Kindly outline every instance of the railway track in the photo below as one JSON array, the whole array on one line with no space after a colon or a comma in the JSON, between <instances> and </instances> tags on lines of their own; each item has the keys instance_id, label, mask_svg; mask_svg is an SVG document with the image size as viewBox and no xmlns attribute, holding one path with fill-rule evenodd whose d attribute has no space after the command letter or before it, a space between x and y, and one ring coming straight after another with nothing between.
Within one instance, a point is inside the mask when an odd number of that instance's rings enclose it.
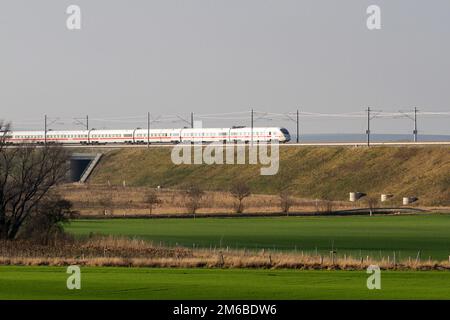
<instances>
[{"instance_id":1,"label":"railway track","mask_svg":"<svg viewBox=\"0 0 450 320\"><path fill-rule=\"evenodd\" d=\"M82 148L84 149L88 148L97 149L132 148L170 148L175 146L175 144L152 144L148 146L145 144L126 144L113 143L109 144L93 144L89 145L71 144L62 144L63 147L68 148L78 149ZM317 146L317 147L324 146L337 146L360 147L367 147L367 143L363 142L321 142L319 143L280 143L279 146L283 148L288 147ZM371 142L370 146L442 146L450 146L450 141L441 141L437 142ZM229 144L229 146L236 145L242 146L245 144ZM8 148L14 148L17 146L11 145L13 146L8 146ZM203 143L206 147L209 143ZM40 145L36 147L43 147Z\"/></svg>"},{"instance_id":2,"label":"railway track","mask_svg":"<svg viewBox=\"0 0 450 320\"><path fill-rule=\"evenodd\" d=\"M155 148L166 147L168 148L176 146L173 144L152 144L148 146L144 144L106 144L104 145L98 144L94 145L63 145L64 147L73 148L148 148ZM361 147L367 147L367 144L364 142L327 142L325 143L293 143L279 144L280 147L291 147L314 146L338 146ZM444 142L376 142L370 143L370 146L446 146L450 146L450 141L446 141ZM243 144L236 144L241 146L245 144ZM208 145L205 142L204 145Z\"/></svg>"}]
</instances>

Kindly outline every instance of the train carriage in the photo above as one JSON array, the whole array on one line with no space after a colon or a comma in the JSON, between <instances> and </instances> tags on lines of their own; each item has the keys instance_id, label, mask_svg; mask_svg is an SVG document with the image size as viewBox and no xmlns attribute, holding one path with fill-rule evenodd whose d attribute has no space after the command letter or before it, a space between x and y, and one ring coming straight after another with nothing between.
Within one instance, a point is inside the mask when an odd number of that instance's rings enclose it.
<instances>
[{"instance_id":1,"label":"train carriage","mask_svg":"<svg viewBox=\"0 0 450 320\"><path fill-rule=\"evenodd\" d=\"M253 129L248 127L234 127L230 128L196 128L174 129L153 129L149 130L139 128L135 129L113 130L98 130L94 129L86 130L67 131L63 130L35 131L9 131L5 137L6 144L17 144L34 143L39 144L50 143L73 144L142 144L150 143L154 144L158 143L169 144L196 142L203 142L207 143L211 142L246 143L252 141L277 141L283 143L290 141L290 137L289 133L285 128L271 127L254 127Z\"/></svg>"}]
</instances>

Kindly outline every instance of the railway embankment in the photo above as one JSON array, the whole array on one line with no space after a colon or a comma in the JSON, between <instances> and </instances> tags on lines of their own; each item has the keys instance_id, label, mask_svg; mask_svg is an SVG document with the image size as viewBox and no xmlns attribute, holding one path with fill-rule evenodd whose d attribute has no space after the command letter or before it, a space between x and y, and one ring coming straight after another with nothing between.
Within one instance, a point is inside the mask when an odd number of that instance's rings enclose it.
<instances>
[{"instance_id":1,"label":"railway embankment","mask_svg":"<svg viewBox=\"0 0 450 320\"><path fill-rule=\"evenodd\" d=\"M91 175L88 182L94 184L156 187L180 189L191 183L199 184L205 190L227 191L236 179L246 180L254 193L265 194L277 194L281 189L288 188L296 196L312 199L348 200L349 192L361 192L379 198L380 194L393 194L389 201L394 206L400 205L403 197L416 197L420 199L412 206L450 206L450 150L449 146L411 147L357 147L329 146L325 147L301 147L279 148L280 161L278 173L269 177L260 174L261 165L193 164L176 165L171 161L171 148L127 148L106 150L102 159Z\"/></svg>"}]
</instances>

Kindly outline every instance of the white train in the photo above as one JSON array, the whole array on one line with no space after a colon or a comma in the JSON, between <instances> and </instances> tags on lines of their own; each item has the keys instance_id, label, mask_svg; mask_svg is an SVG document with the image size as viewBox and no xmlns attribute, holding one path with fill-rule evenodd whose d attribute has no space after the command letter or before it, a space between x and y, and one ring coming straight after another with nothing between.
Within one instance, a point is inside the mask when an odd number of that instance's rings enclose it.
<instances>
[{"instance_id":1,"label":"white train","mask_svg":"<svg viewBox=\"0 0 450 320\"><path fill-rule=\"evenodd\" d=\"M153 129L149 130L145 129L119 130L97 130L93 129L89 130L67 131L33 131L9 131L6 135L6 143L11 144L16 144L35 143L39 144L50 143L73 144L94 144L123 143L128 144L165 143L202 142L251 142L253 134L253 141L276 141L283 143L290 141L290 134L285 128L273 127L254 127L252 135L252 129L248 127L233 127L231 128L203 128L171 129Z\"/></svg>"}]
</instances>

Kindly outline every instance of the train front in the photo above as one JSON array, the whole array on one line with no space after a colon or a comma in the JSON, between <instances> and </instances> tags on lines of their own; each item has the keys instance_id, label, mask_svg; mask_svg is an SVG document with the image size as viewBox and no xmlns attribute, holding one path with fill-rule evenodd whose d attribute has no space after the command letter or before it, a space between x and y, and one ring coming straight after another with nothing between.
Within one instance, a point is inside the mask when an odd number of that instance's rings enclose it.
<instances>
[{"instance_id":1,"label":"train front","mask_svg":"<svg viewBox=\"0 0 450 320\"><path fill-rule=\"evenodd\" d=\"M285 143L289 142L291 139L291 137L289 131L285 128L280 128L281 133L282 137L281 136L280 142Z\"/></svg>"}]
</instances>

